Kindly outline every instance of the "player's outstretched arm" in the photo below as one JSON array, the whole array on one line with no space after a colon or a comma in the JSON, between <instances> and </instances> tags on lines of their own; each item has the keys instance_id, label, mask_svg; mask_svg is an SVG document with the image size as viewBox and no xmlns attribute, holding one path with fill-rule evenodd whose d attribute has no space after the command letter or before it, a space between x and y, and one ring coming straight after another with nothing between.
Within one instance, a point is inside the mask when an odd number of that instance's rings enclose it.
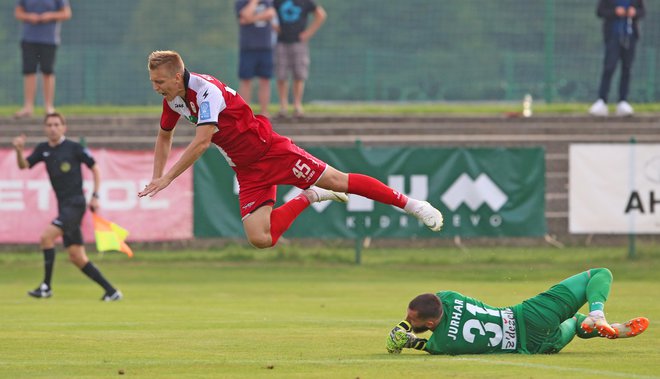
<instances>
[{"instance_id":1,"label":"player's outstretched arm","mask_svg":"<svg viewBox=\"0 0 660 379\"><path fill-rule=\"evenodd\" d=\"M137 195L141 197L148 195L152 197L165 188L177 177L192 165L206 150L210 145L213 134L216 130L216 124L199 125L196 129L196 134L194 138L185 150L180 158L169 171L162 176L154 179Z\"/></svg>"}]
</instances>

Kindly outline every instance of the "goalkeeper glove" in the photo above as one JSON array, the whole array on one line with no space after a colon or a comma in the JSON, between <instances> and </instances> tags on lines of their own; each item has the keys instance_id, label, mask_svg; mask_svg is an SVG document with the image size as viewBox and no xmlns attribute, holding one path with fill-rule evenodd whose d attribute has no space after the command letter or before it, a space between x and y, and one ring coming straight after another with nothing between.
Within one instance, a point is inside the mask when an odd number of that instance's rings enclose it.
<instances>
[{"instance_id":1,"label":"goalkeeper glove","mask_svg":"<svg viewBox=\"0 0 660 379\"><path fill-rule=\"evenodd\" d=\"M425 350L426 345L428 341L427 339L423 338L417 338L414 334L410 333L408 333L408 340L404 346L406 348L410 348L418 350Z\"/></svg>"},{"instance_id":2,"label":"goalkeeper glove","mask_svg":"<svg viewBox=\"0 0 660 379\"><path fill-rule=\"evenodd\" d=\"M400 354L403 348L410 348L420 350L424 350L428 339L418 338L412 333L412 329L411 324L404 320L395 326L389 334L386 340L386 347L389 353L394 354Z\"/></svg>"}]
</instances>

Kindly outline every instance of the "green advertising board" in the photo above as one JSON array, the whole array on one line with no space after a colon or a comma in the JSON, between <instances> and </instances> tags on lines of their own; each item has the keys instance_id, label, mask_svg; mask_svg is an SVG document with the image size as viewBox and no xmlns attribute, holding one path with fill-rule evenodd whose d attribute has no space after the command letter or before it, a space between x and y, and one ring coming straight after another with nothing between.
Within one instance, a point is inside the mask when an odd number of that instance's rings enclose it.
<instances>
[{"instance_id":1,"label":"green advertising board","mask_svg":"<svg viewBox=\"0 0 660 379\"><path fill-rule=\"evenodd\" d=\"M329 202L312 204L293 224L284 236L312 238L356 238L366 236L385 238L438 237L507 237L542 236L546 234L545 208L545 162L543 148L456 148L366 147L357 146L337 148L314 147L306 150L341 171L369 174L410 197L429 201L443 213L446 222L440 233L431 232L413 217L392 206L382 204L351 194L348 204ZM234 173L217 149L211 148L194 165L194 233L196 237L237 237L244 236L238 203L238 188ZM278 190L276 207L294 197L300 190L290 186L281 186Z\"/></svg>"}]
</instances>

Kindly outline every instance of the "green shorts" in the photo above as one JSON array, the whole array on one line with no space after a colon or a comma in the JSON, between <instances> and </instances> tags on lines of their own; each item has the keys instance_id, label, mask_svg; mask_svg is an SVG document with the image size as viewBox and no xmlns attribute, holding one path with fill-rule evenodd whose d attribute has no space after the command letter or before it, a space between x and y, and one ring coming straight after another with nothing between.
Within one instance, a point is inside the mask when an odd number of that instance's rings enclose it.
<instances>
[{"instance_id":1,"label":"green shorts","mask_svg":"<svg viewBox=\"0 0 660 379\"><path fill-rule=\"evenodd\" d=\"M559 351L564 345L560 327L561 323L575 315L578 311L586 302L586 298L581 299L577 299L574 293L563 282L552 287L547 291L527 300L522 303L522 308L526 331L526 348L528 352L532 354L543 353L554 353Z\"/></svg>"}]
</instances>

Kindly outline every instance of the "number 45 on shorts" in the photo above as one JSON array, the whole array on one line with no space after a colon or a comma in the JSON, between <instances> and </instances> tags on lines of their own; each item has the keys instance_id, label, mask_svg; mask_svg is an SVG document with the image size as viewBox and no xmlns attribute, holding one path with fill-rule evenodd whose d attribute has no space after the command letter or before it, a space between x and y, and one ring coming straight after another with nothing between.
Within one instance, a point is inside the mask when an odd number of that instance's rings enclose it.
<instances>
[{"instance_id":1,"label":"number 45 on shorts","mask_svg":"<svg viewBox=\"0 0 660 379\"><path fill-rule=\"evenodd\" d=\"M295 166L291 169L293 173L297 178L305 180L307 183L313 178L315 174L315 170L312 169L309 165L305 163L300 159L293 165Z\"/></svg>"}]
</instances>

